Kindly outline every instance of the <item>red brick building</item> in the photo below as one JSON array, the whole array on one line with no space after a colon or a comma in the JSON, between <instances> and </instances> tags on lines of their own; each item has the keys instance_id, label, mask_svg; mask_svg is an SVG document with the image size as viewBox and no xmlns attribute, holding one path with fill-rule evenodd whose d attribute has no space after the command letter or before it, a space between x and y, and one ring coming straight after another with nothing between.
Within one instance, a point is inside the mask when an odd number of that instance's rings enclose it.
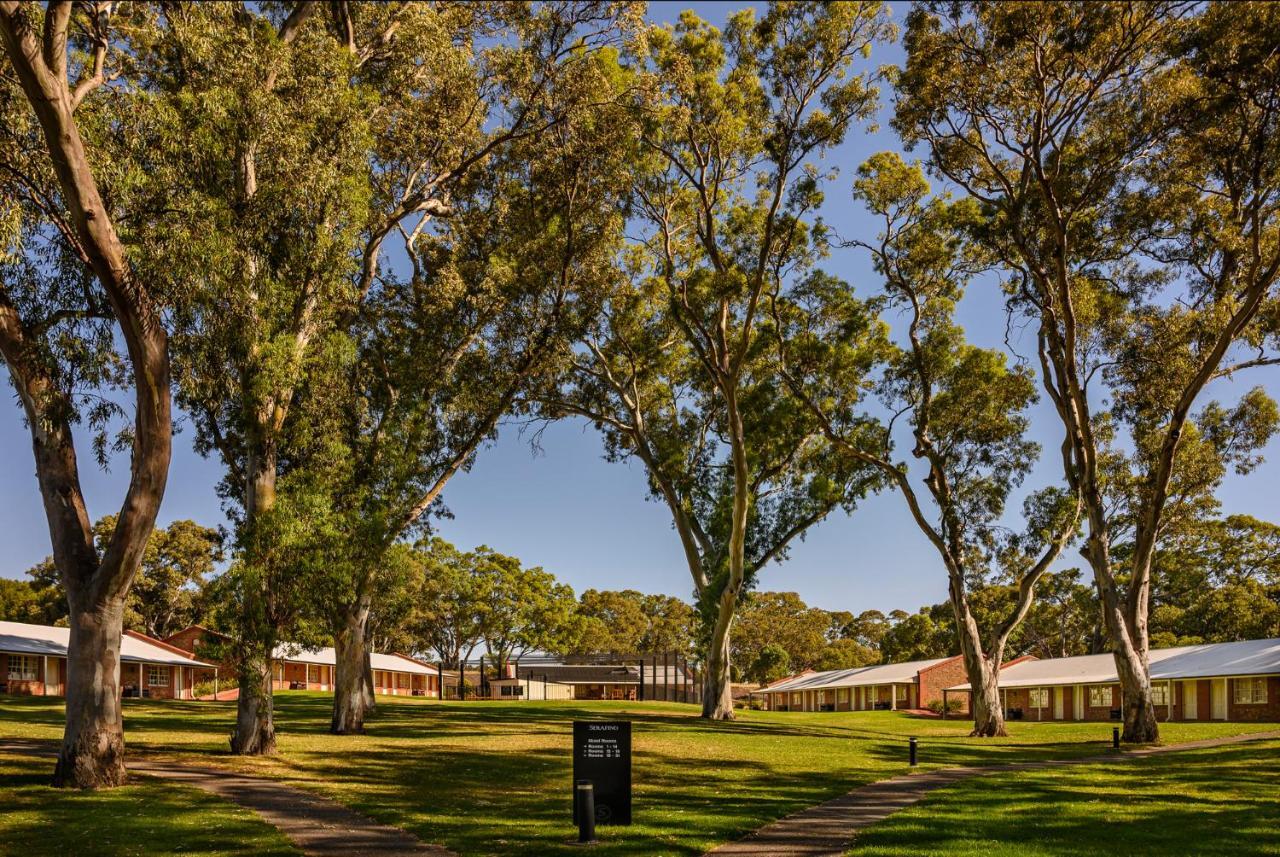
<instances>
[{"instance_id":1,"label":"red brick building","mask_svg":"<svg viewBox=\"0 0 1280 857\"><path fill-rule=\"evenodd\" d=\"M0 621L0 694L65 696L67 676L66 658L70 633L69 628ZM125 631L121 639L120 656L120 683L123 696L192 699L195 683L213 679L217 671L215 665L194 659L188 651L133 631Z\"/></svg>"},{"instance_id":2,"label":"red brick building","mask_svg":"<svg viewBox=\"0 0 1280 857\"><path fill-rule=\"evenodd\" d=\"M1150 651L1150 671L1158 719L1168 721L1253 721L1280 722L1280 638L1160 649ZM1031 661L1012 665L1001 674L1001 690L1007 719L1083 721L1120 720L1122 701L1113 655L1107 654ZM944 690L946 697L968 699L969 685L961 682Z\"/></svg>"},{"instance_id":3,"label":"red brick building","mask_svg":"<svg viewBox=\"0 0 1280 857\"><path fill-rule=\"evenodd\" d=\"M847 711L917 709L941 698L942 689L965 677L963 664L959 656L840 670L802 673L757 690L752 695L766 709L778 711Z\"/></svg>"}]
</instances>

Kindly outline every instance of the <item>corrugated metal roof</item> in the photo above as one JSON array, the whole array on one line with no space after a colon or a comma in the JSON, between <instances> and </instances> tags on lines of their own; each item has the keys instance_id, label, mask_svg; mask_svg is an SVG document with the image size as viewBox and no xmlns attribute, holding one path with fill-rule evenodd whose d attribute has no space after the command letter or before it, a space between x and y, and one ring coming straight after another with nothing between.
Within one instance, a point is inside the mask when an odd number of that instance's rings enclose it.
<instances>
[{"instance_id":1,"label":"corrugated metal roof","mask_svg":"<svg viewBox=\"0 0 1280 857\"><path fill-rule=\"evenodd\" d=\"M34 655L66 657L69 643L70 628L4 621L0 621L0 652ZM120 657L123 662L200 667L208 667L212 665L180 655L170 650L126 634L121 637Z\"/></svg>"},{"instance_id":2,"label":"corrugated metal roof","mask_svg":"<svg viewBox=\"0 0 1280 857\"><path fill-rule=\"evenodd\" d=\"M795 677L761 689L757 693L881 685L895 683L905 683L914 681L919 671L951 659L949 658L932 659L855 668L843 670L812 672Z\"/></svg>"},{"instance_id":3,"label":"corrugated metal roof","mask_svg":"<svg viewBox=\"0 0 1280 857\"><path fill-rule=\"evenodd\" d=\"M1151 679L1158 680L1275 674L1280 674L1280 639L1265 639L1150 650L1149 656ZM1031 687L1082 684L1102 684L1118 682L1113 654L1106 654L1026 661L1001 670L1000 687ZM964 683L947 690L970 690L970 684Z\"/></svg>"},{"instance_id":4,"label":"corrugated metal roof","mask_svg":"<svg viewBox=\"0 0 1280 857\"><path fill-rule=\"evenodd\" d=\"M331 647L308 649L292 643L278 644L273 653L273 659L299 663L336 666L336 651ZM375 653L370 653L370 664L372 669L426 675L436 675L436 669L408 658L393 654Z\"/></svg>"}]
</instances>

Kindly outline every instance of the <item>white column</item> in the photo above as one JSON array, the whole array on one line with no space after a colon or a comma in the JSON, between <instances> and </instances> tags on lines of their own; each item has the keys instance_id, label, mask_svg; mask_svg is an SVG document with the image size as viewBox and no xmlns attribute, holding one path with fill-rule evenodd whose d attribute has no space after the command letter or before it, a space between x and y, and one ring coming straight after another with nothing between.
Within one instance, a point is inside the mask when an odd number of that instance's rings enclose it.
<instances>
[{"instance_id":1,"label":"white column","mask_svg":"<svg viewBox=\"0 0 1280 857\"><path fill-rule=\"evenodd\" d=\"M50 695L49 668L49 659L46 654L43 658L43 675L44 695Z\"/></svg>"},{"instance_id":2,"label":"white column","mask_svg":"<svg viewBox=\"0 0 1280 857\"><path fill-rule=\"evenodd\" d=\"M143 665L140 661L138 664L138 697L141 699L144 693L143 672L144 674Z\"/></svg>"},{"instance_id":3,"label":"white column","mask_svg":"<svg viewBox=\"0 0 1280 857\"><path fill-rule=\"evenodd\" d=\"M175 682L175 699L182 699L182 691L183 687L182 676L183 666L177 666L174 680Z\"/></svg>"},{"instance_id":4,"label":"white column","mask_svg":"<svg viewBox=\"0 0 1280 857\"><path fill-rule=\"evenodd\" d=\"M891 710L896 710L896 684L890 684Z\"/></svg>"}]
</instances>

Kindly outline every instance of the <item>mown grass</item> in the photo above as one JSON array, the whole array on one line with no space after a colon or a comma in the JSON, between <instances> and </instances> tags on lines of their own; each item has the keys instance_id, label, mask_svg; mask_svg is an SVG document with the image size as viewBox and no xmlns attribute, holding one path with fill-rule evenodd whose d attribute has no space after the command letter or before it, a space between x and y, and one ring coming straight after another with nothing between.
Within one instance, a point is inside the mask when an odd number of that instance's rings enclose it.
<instances>
[{"instance_id":1,"label":"mown grass","mask_svg":"<svg viewBox=\"0 0 1280 857\"><path fill-rule=\"evenodd\" d=\"M820 713L747 712L731 724L702 722L693 706L655 703L446 703L409 699L382 700L365 736L327 735L331 696L293 691L276 696L281 755L268 759L239 759L226 754L234 703L126 700L126 732L131 752L157 753L276 777L337 799L375 818L469 855L578 853L570 820L572 720L586 718L623 718L633 721L635 825L601 828L596 853L610 855L689 855L738 837L760 825L863 784L907 772L907 735L920 736L922 768L1094 755L1106 751L1111 724L1013 723L1009 739L968 739L966 722L919 718L896 712ZM62 711L57 700L0 698L0 734L46 737L60 736ZM1166 741L1181 741L1272 728L1267 724L1168 724L1163 730Z\"/></svg>"},{"instance_id":2,"label":"mown grass","mask_svg":"<svg viewBox=\"0 0 1280 857\"><path fill-rule=\"evenodd\" d=\"M1203 857L1280 854L1280 741L1262 741L1238 746L1187 751L1120 762L980 777L933 793L922 802L866 830L850 854L859 857L902 857L941 853L958 857L1067 857L1094 855L1194 854Z\"/></svg>"},{"instance_id":3,"label":"mown grass","mask_svg":"<svg viewBox=\"0 0 1280 857\"><path fill-rule=\"evenodd\" d=\"M67 857L71 855L96 855L100 857L127 857L131 855L181 854L216 855L220 857L295 857L300 854L279 832L250 811L217 799L197 789L138 777L127 787L105 791L81 792L50 788L50 767L48 756L3 754L0 762L0 854L27 857Z\"/></svg>"}]
</instances>

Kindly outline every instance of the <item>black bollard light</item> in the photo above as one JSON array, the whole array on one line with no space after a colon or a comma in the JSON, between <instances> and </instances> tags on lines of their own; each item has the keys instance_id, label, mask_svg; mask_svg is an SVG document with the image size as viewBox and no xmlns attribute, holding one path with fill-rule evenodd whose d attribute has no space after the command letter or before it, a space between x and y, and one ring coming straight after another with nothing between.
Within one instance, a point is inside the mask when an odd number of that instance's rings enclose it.
<instances>
[{"instance_id":1,"label":"black bollard light","mask_svg":"<svg viewBox=\"0 0 1280 857\"><path fill-rule=\"evenodd\" d=\"M1112 738L1112 745L1113 749L1120 749L1120 731L1119 727L1113 727Z\"/></svg>"},{"instance_id":2,"label":"black bollard light","mask_svg":"<svg viewBox=\"0 0 1280 857\"><path fill-rule=\"evenodd\" d=\"M917 766L918 762L918 739L912 736L909 740L909 766Z\"/></svg>"},{"instance_id":3,"label":"black bollard light","mask_svg":"<svg viewBox=\"0 0 1280 857\"><path fill-rule=\"evenodd\" d=\"M579 832L578 843L590 843L595 841L595 813L593 783L589 780L582 779L575 782L575 796L576 816Z\"/></svg>"}]
</instances>

